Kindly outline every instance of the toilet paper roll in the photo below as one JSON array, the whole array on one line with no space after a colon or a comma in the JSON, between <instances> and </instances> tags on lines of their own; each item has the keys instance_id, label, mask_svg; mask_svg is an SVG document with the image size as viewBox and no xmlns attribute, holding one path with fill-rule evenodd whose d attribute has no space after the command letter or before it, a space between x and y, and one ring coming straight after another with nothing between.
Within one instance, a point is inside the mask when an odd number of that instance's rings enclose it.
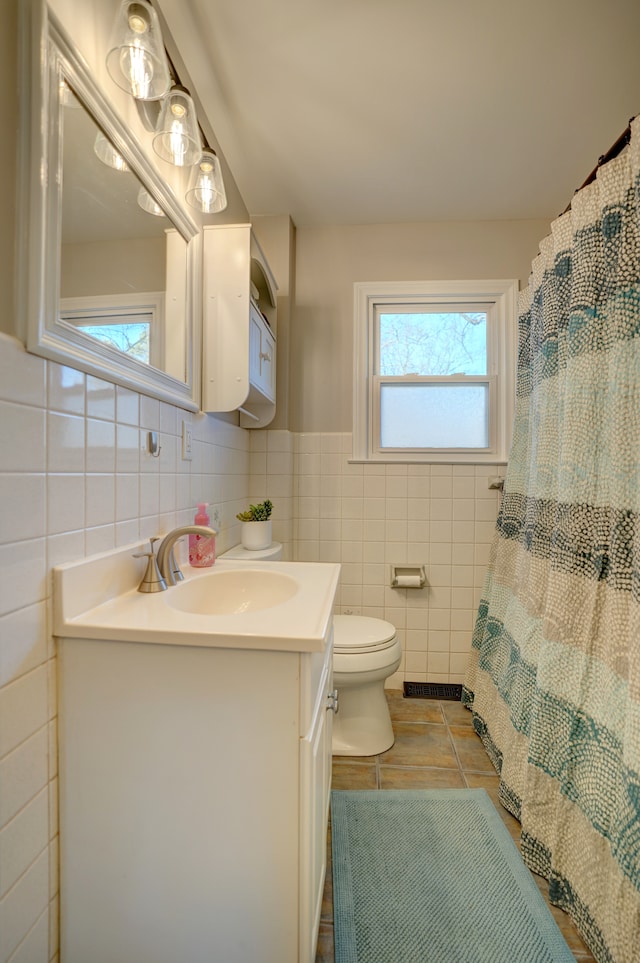
<instances>
[{"instance_id":1,"label":"toilet paper roll","mask_svg":"<svg viewBox=\"0 0 640 963\"><path fill-rule=\"evenodd\" d=\"M422 588L420 575L397 575L395 582L395 587L418 588Z\"/></svg>"}]
</instances>

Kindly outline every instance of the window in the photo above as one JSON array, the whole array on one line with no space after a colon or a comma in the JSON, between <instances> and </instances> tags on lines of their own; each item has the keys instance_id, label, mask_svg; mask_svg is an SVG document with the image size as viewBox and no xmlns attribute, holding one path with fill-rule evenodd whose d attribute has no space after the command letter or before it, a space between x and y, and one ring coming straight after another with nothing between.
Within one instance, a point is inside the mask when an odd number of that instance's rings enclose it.
<instances>
[{"instance_id":1,"label":"window","mask_svg":"<svg viewBox=\"0 0 640 963\"><path fill-rule=\"evenodd\" d=\"M391 461L493 463L506 461L513 415L515 368L515 337L517 282L513 281L459 282L363 283L355 284L354 460Z\"/></svg>"}]
</instances>

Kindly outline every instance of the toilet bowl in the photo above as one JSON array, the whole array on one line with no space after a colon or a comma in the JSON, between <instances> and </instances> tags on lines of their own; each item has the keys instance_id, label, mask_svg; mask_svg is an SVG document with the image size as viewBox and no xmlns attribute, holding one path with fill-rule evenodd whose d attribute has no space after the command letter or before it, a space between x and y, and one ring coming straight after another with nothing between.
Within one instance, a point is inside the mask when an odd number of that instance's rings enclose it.
<instances>
[{"instance_id":1,"label":"toilet bowl","mask_svg":"<svg viewBox=\"0 0 640 963\"><path fill-rule=\"evenodd\" d=\"M335 615L334 620L333 684L338 691L338 710L333 723L332 750L334 755L357 756L376 755L390 748L395 740L384 689L385 680L397 670L401 660L401 648L393 624L377 618L347 615ZM241 545L236 546L219 557L233 560L276 561L282 558L282 545L276 541L268 548L256 551L247 550Z\"/></svg>"}]
</instances>

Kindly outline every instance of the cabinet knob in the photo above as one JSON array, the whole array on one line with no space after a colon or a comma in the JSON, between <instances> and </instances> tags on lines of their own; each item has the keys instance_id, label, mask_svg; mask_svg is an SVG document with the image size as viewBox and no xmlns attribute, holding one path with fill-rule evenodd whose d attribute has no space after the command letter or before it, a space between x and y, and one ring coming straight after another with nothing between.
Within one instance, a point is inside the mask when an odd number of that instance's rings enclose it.
<instances>
[{"instance_id":1,"label":"cabinet knob","mask_svg":"<svg viewBox=\"0 0 640 963\"><path fill-rule=\"evenodd\" d=\"M270 352L261 352L260 355L260 359L262 360L270 363L272 361L272 357Z\"/></svg>"},{"instance_id":2,"label":"cabinet knob","mask_svg":"<svg viewBox=\"0 0 640 963\"><path fill-rule=\"evenodd\" d=\"M334 689L332 692L328 693L327 698L327 711L332 710L337 714L339 710L339 697L338 690Z\"/></svg>"}]
</instances>

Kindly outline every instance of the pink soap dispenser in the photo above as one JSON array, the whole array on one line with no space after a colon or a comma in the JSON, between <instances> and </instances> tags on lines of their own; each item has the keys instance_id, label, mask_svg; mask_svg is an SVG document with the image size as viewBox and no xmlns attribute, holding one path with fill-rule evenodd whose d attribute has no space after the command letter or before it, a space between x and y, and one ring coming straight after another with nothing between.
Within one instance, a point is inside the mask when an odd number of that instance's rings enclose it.
<instances>
[{"instance_id":1,"label":"pink soap dispenser","mask_svg":"<svg viewBox=\"0 0 640 963\"><path fill-rule=\"evenodd\" d=\"M195 534L189 534L189 564L193 567L209 567L213 565L215 561L215 537ZM197 512L194 519L194 524L199 525L210 526L210 518L207 512L208 503L199 503Z\"/></svg>"}]
</instances>

